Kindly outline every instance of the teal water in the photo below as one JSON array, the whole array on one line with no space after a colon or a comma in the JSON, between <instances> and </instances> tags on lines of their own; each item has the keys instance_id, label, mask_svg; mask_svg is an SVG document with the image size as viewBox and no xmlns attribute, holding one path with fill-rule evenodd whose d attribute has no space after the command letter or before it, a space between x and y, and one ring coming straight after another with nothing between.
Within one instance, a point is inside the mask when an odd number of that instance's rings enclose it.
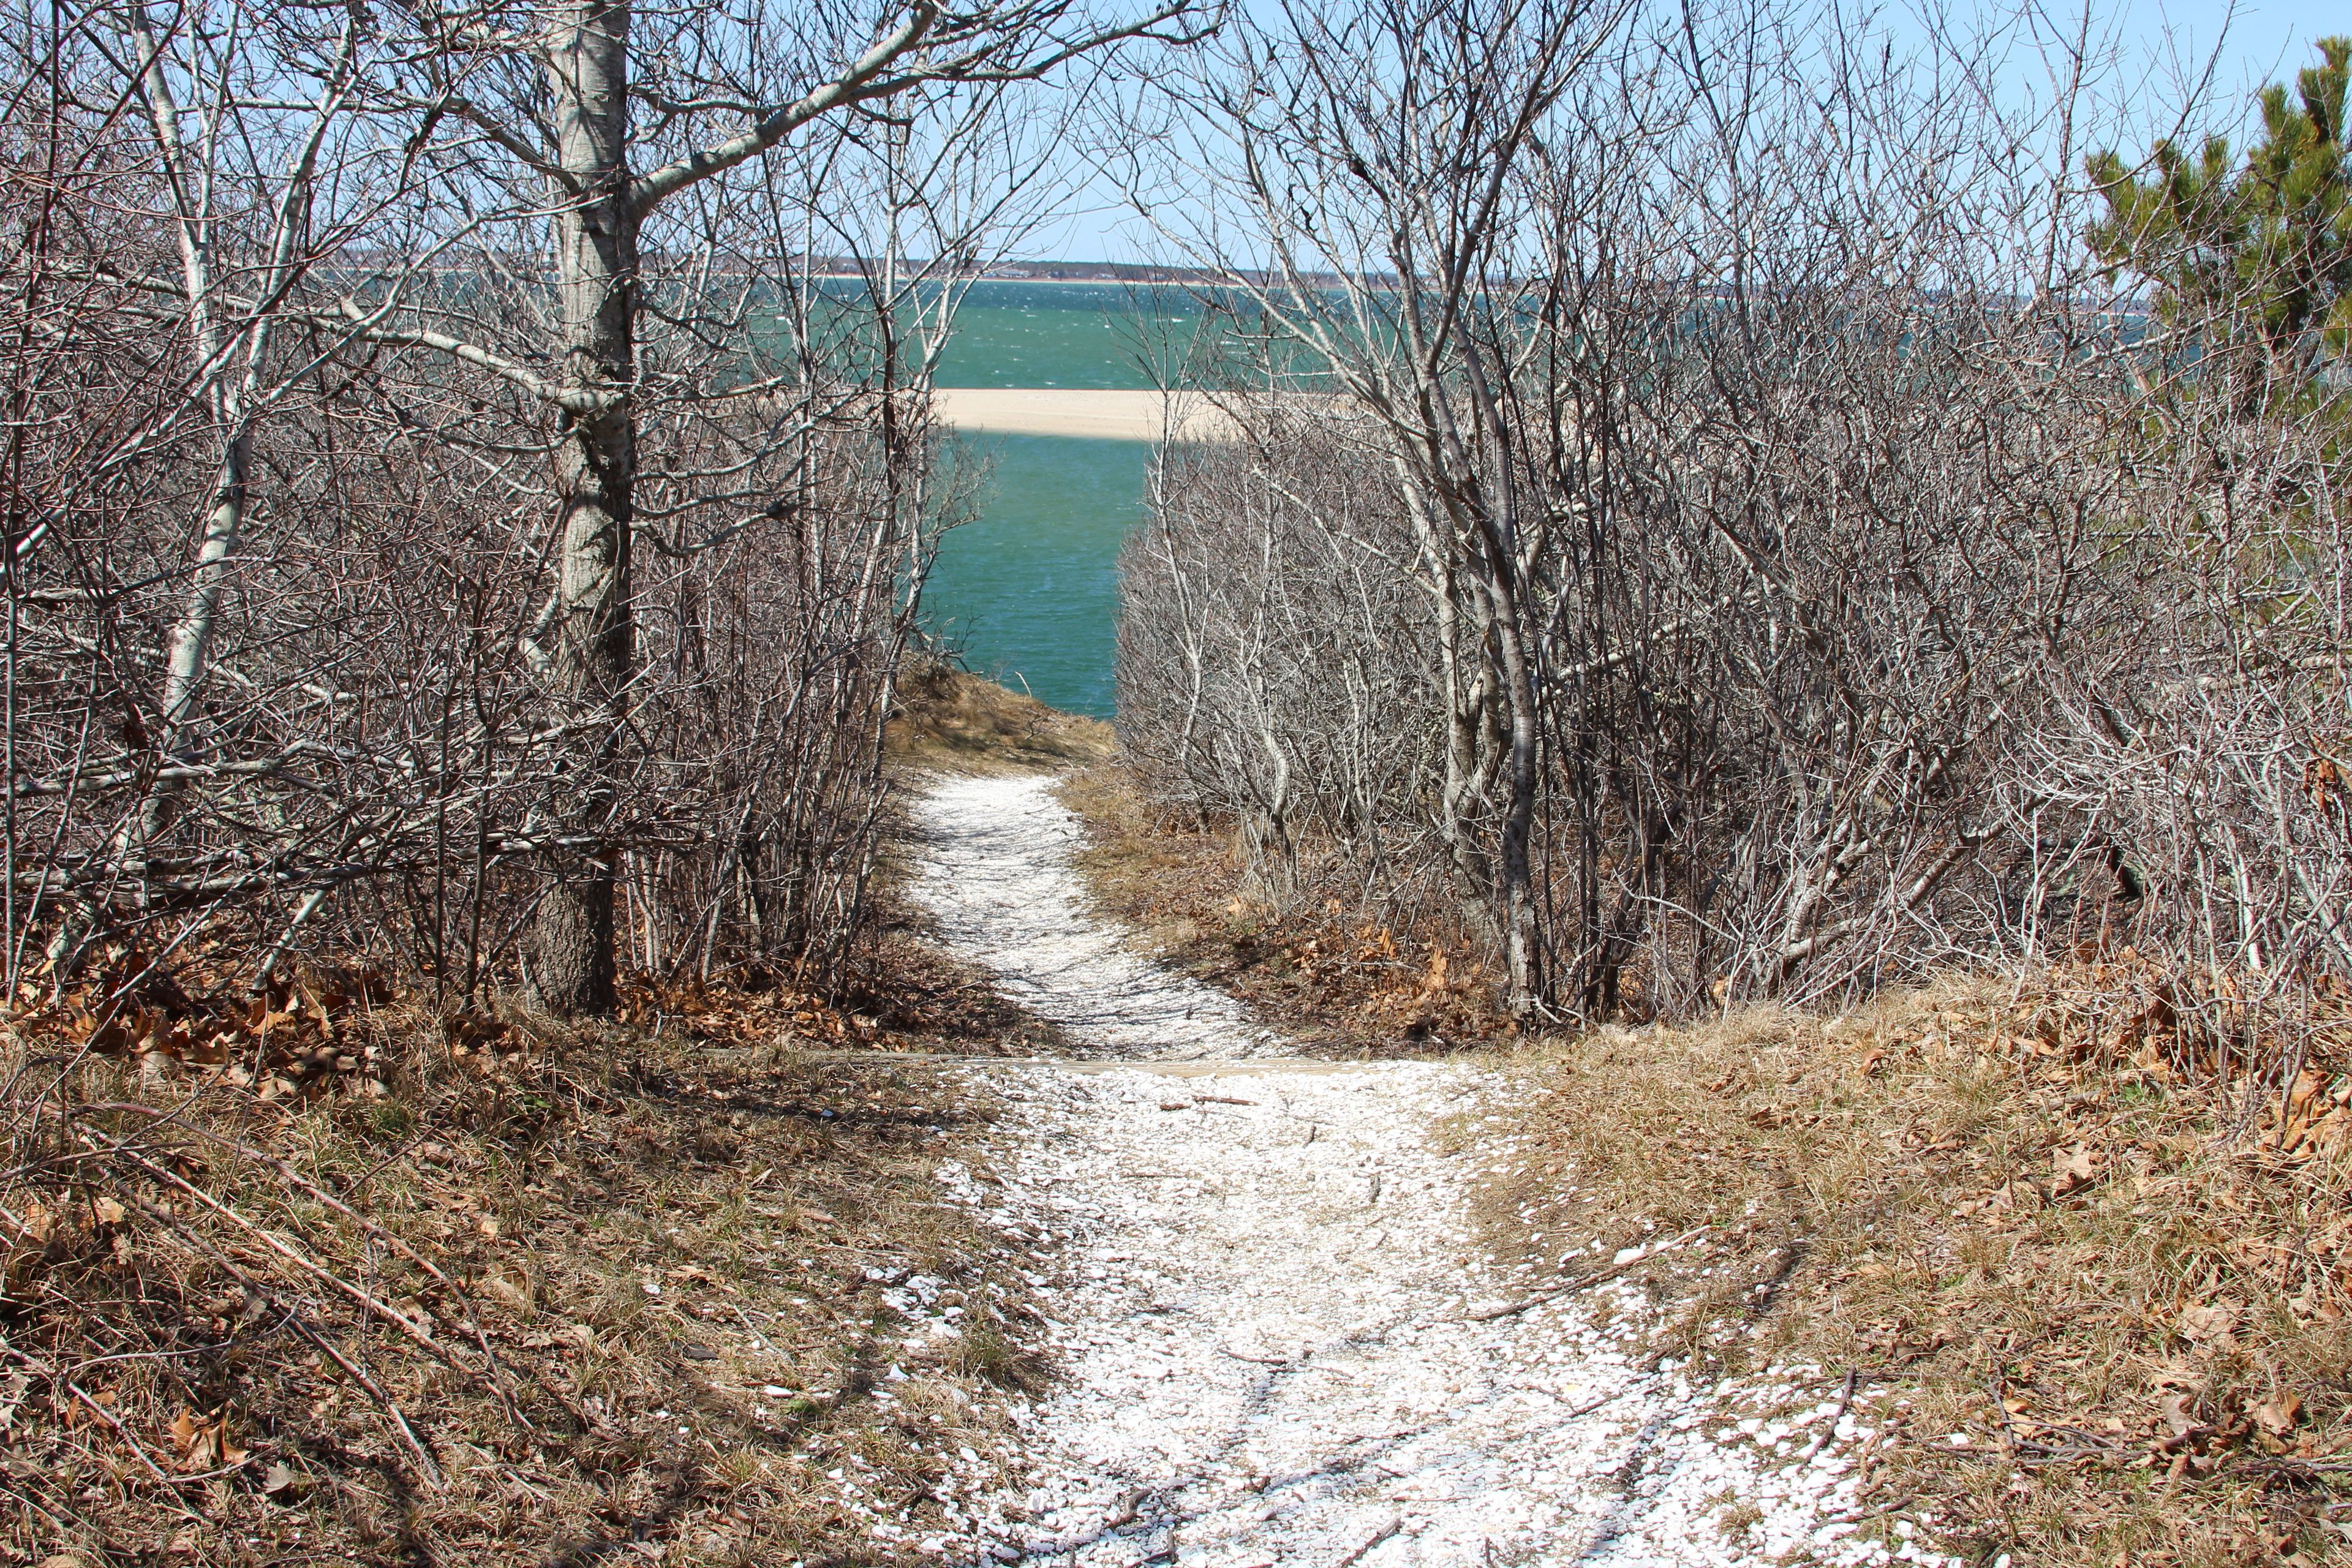
<instances>
[{"instance_id":1,"label":"teal water","mask_svg":"<svg viewBox=\"0 0 2352 1568\"><path fill-rule=\"evenodd\" d=\"M1149 388L1153 383L1145 370L1146 355L1158 359L1157 340L1182 322L1167 319L1184 308L1181 300L1124 287L1076 284L982 283L975 286L956 314L954 330L937 370L937 384L949 387ZM1160 323L1147 330L1146 320Z\"/></svg>"},{"instance_id":2,"label":"teal water","mask_svg":"<svg viewBox=\"0 0 2352 1568\"><path fill-rule=\"evenodd\" d=\"M995 464L979 519L943 539L926 594L929 629L975 670L1069 711L1108 718L1112 712L1118 553L1127 532L1141 516L1149 444L1045 437L989 436L971 439ZM1143 388L1153 384L1142 356L1163 328L1144 329L1141 320L1176 318L1172 330L1182 331L1181 302L1124 286L1009 283L979 284L962 306L939 370L939 385L970 387Z\"/></svg>"},{"instance_id":3,"label":"teal water","mask_svg":"<svg viewBox=\"0 0 2352 1568\"><path fill-rule=\"evenodd\" d=\"M1148 443L1007 435L973 438L996 464L981 519L949 533L941 542L926 595L928 627L972 669L1063 710L1106 718L1112 713L1118 554L1127 533L1141 515L1146 466L1153 450Z\"/></svg>"}]
</instances>

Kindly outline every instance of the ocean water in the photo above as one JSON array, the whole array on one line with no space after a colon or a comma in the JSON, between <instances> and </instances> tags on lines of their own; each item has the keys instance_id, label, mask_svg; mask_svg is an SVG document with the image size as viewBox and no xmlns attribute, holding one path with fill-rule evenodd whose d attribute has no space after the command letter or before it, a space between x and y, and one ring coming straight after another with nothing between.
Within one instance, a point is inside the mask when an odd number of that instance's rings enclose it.
<instances>
[{"instance_id":1,"label":"ocean water","mask_svg":"<svg viewBox=\"0 0 2352 1568\"><path fill-rule=\"evenodd\" d=\"M1146 467L1153 450L1148 443L993 434L971 440L995 464L982 516L942 540L926 595L928 629L974 670L1069 711L1108 718L1113 707L1113 663L1118 601L1117 560L1122 542L1141 515Z\"/></svg>"},{"instance_id":2,"label":"ocean water","mask_svg":"<svg viewBox=\"0 0 2352 1568\"><path fill-rule=\"evenodd\" d=\"M1118 552L1127 533L1140 518L1150 446L1139 442L993 435L968 438L994 463L980 519L943 539L926 595L929 628L976 670L1065 710L1106 718L1112 712ZM1113 286L994 282L977 285L960 310L937 377L940 385L976 387L1144 388L1154 384L1147 363L1189 336L1188 309L1163 291Z\"/></svg>"},{"instance_id":3,"label":"ocean water","mask_svg":"<svg viewBox=\"0 0 2352 1568\"><path fill-rule=\"evenodd\" d=\"M1146 365L1170 352L1162 341L1171 334L1189 335L1192 314L1186 302L1163 291L1109 285L985 282L977 284L957 311L954 332L942 354L937 384L951 387L1147 388L1153 384Z\"/></svg>"}]
</instances>

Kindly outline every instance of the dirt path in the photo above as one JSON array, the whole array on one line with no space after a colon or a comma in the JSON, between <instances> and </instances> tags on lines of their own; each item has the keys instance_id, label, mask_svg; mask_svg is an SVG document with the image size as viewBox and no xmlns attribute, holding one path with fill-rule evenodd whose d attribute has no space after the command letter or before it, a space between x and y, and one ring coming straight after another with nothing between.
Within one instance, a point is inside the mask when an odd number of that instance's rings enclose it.
<instances>
[{"instance_id":1,"label":"dirt path","mask_svg":"<svg viewBox=\"0 0 2352 1568\"><path fill-rule=\"evenodd\" d=\"M1690 1388L1670 1362L1644 1368L1637 1289L1621 1281L1508 1312L1529 1293L1474 1255L1468 1194L1511 1151L1467 1133L1503 1080L1475 1066L1412 1062L1332 1064L1282 1058L1284 1043L1223 994L1140 959L1086 911L1068 855L1078 827L1038 777L955 780L935 787L920 809L932 856L919 890L952 946L997 973L1007 993L1062 1025L1095 1061L985 1068L1020 1108L983 1169L943 1166L941 1183L1033 1257L1056 1356L1055 1388L1026 1413L1028 1489L966 1499L966 1534L921 1543L950 1561L1229 1568L1402 1568L1402 1564L1862 1563L1939 1559L1836 1520L1857 1489L1856 1453L1879 1420L1862 1400L1840 1414L1836 1383L1808 1368L1741 1388Z\"/></svg>"}]
</instances>

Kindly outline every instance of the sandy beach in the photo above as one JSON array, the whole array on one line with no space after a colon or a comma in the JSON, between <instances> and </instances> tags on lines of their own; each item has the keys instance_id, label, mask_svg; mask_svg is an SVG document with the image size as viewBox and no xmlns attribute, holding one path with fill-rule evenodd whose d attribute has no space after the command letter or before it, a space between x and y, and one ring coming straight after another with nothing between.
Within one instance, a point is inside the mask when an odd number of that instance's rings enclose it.
<instances>
[{"instance_id":1,"label":"sandy beach","mask_svg":"<svg viewBox=\"0 0 2352 1568\"><path fill-rule=\"evenodd\" d=\"M1230 417L1199 398L1179 398L1172 408L1167 396L1155 390L1108 390L940 388L934 391L935 406L941 420L961 432L1057 436L1155 442L1171 435L1189 440L1231 439L1235 432Z\"/></svg>"}]
</instances>

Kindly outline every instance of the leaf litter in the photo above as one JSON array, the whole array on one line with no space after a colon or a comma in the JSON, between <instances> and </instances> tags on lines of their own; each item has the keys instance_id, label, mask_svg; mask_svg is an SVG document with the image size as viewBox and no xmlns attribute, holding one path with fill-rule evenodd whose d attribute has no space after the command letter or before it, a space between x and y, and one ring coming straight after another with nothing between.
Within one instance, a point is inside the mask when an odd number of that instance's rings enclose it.
<instances>
[{"instance_id":1,"label":"leaf litter","mask_svg":"<svg viewBox=\"0 0 2352 1568\"><path fill-rule=\"evenodd\" d=\"M119 951L56 1005L20 1007L0 1039L10 1100L0 1217L0 1561L407 1562L563 1563L656 1550L667 1563L892 1559L888 1535L942 1517L941 1488L1007 1463L1013 1431L1002 1411L1034 1372L1014 1343L1027 1293L929 1177L992 1114L984 1089L950 1084L892 1052L950 1045L876 1002L633 981L620 1026L567 1030L493 1004L457 1008L321 967L289 975L254 1000L190 964L169 990L133 983L145 960ZM920 998L966 982L910 973L885 989Z\"/></svg>"}]
</instances>

